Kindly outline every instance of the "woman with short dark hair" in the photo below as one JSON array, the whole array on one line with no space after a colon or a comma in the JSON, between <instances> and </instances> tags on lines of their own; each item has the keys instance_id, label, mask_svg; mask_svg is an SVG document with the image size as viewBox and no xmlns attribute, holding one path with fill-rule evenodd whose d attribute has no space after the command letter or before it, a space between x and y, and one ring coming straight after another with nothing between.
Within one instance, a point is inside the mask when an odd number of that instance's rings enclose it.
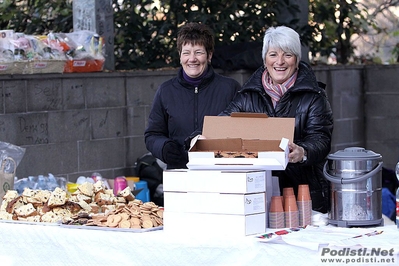
<instances>
[{"instance_id":1,"label":"woman with short dark hair","mask_svg":"<svg viewBox=\"0 0 399 266\"><path fill-rule=\"evenodd\" d=\"M183 142L193 132L202 132L204 116L217 115L227 107L241 86L236 80L217 74L210 65L214 49L214 36L212 30L204 24L196 23L186 23L179 31L177 37L177 47L179 54L181 67L175 77L161 84L155 95L148 121L148 126L145 131L145 141L147 149L156 157L166 163L168 169L179 168L187 168L188 155Z\"/></svg>"}]
</instances>

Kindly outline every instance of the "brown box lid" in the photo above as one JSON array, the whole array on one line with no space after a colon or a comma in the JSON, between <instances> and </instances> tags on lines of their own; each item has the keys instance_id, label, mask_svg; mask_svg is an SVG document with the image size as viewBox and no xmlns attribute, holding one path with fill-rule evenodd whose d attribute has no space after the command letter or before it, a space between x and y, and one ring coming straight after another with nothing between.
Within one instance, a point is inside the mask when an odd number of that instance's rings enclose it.
<instances>
[{"instance_id":1,"label":"brown box lid","mask_svg":"<svg viewBox=\"0 0 399 266\"><path fill-rule=\"evenodd\" d=\"M202 135L206 137L207 140L214 139L236 138L250 140L276 140L280 141L283 138L289 139L292 143L294 134L295 118L291 118L269 117L265 114L257 113L232 113L231 116L204 116L204 123Z\"/></svg>"}]
</instances>

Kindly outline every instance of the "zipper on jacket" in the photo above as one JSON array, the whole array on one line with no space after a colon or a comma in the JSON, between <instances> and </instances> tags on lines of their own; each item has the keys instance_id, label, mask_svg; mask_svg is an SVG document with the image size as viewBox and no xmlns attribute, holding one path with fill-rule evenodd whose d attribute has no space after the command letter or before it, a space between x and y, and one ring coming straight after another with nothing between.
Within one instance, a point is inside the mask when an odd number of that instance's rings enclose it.
<instances>
[{"instance_id":1,"label":"zipper on jacket","mask_svg":"<svg viewBox=\"0 0 399 266\"><path fill-rule=\"evenodd\" d=\"M198 110L199 106L198 101L198 87L196 86L194 90L194 95L195 93L194 98L194 129L195 131L198 127Z\"/></svg>"}]
</instances>

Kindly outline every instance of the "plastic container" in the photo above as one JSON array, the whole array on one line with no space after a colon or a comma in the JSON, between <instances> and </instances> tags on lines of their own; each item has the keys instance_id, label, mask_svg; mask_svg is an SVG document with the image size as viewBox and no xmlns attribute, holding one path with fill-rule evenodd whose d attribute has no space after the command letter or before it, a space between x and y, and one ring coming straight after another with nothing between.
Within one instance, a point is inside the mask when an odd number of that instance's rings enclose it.
<instances>
[{"instance_id":1,"label":"plastic container","mask_svg":"<svg viewBox=\"0 0 399 266\"><path fill-rule=\"evenodd\" d=\"M70 193L74 193L77 189L79 185L79 184L68 182L66 185L67 191Z\"/></svg>"},{"instance_id":2,"label":"plastic container","mask_svg":"<svg viewBox=\"0 0 399 266\"><path fill-rule=\"evenodd\" d=\"M331 182L331 206L329 214L329 223L341 227L383 225L382 210L382 156L379 154L361 147L349 147L329 155L323 169L324 177Z\"/></svg>"},{"instance_id":3,"label":"plastic container","mask_svg":"<svg viewBox=\"0 0 399 266\"><path fill-rule=\"evenodd\" d=\"M127 187L127 181L125 177L123 176L119 176L114 179L114 184L113 191L115 196L119 194L118 193Z\"/></svg>"},{"instance_id":4,"label":"plastic container","mask_svg":"<svg viewBox=\"0 0 399 266\"><path fill-rule=\"evenodd\" d=\"M130 177L126 177L127 182L128 181L131 181L135 183L139 182L140 180L140 178L138 177L132 176L128 176Z\"/></svg>"},{"instance_id":5,"label":"plastic container","mask_svg":"<svg viewBox=\"0 0 399 266\"><path fill-rule=\"evenodd\" d=\"M138 199L139 199L143 202L149 202L150 200L150 193L149 191L147 182L143 180L139 180L141 181L135 182L135 189L142 189L140 188L144 189L138 193L135 198Z\"/></svg>"}]
</instances>

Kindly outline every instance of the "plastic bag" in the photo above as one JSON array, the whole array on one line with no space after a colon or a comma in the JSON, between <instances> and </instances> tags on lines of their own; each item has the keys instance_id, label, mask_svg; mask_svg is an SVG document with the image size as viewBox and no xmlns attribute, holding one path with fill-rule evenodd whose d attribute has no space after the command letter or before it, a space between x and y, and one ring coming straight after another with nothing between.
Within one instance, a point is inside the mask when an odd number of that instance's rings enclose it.
<instances>
[{"instance_id":1,"label":"plastic bag","mask_svg":"<svg viewBox=\"0 0 399 266\"><path fill-rule=\"evenodd\" d=\"M0 140L0 157L1 161L3 161L7 158L10 157L14 160L16 164L15 167L17 167L21 161L25 153L25 150L27 149L11 144L12 143L2 142ZM14 166L12 165L8 165L8 170L14 168Z\"/></svg>"},{"instance_id":2,"label":"plastic bag","mask_svg":"<svg viewBox=\"0 0 399 266\"><path fill-rule=\"evenodd\" d=\"M14 185L14 178L16 169L23 157L25 153L25 148L19 147L9 143L5 142L0 142L0 199L2 199L5 194L9 189L13 189Z\"/></svg>"}]
</instances>

